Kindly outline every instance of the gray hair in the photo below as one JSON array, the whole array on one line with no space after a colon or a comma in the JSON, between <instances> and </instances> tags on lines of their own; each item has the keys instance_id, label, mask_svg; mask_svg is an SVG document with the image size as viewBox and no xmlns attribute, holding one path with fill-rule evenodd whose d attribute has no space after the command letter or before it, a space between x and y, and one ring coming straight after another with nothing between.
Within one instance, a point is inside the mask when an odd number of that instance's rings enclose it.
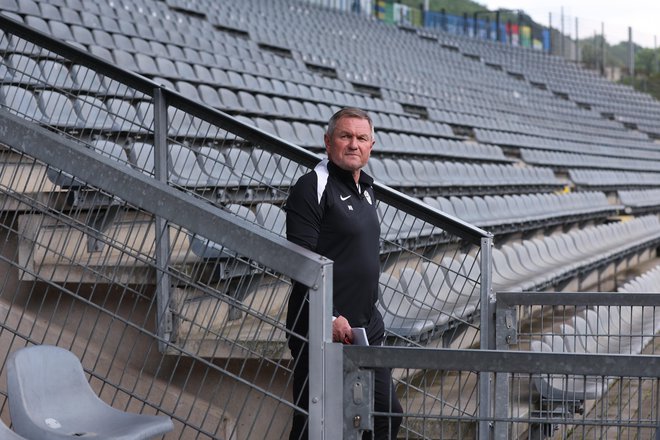
<instances>
[{"instance_id":1,"label":"gray hair","mask_svg":"<svg viewBox=\"0 0 660 440\"><path fill-rule=\"evenodd\" d=\"M348 117L356 118L360 119L367 120L370 126L371 130L371 136L373 141L375 138L375 134L373 122L371 118L367 112L361 109L353 107L346 107L336 112L330 119L327 127L326 134L331 137L333 134L337 123L341 118Z\"/></svg>"}]
</instances>

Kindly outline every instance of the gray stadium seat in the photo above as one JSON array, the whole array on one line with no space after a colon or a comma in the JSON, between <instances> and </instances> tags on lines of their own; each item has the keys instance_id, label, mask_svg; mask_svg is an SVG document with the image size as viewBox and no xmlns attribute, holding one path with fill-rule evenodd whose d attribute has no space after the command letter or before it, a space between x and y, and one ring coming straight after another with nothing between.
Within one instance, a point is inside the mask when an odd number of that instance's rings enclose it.
<instances>
[{"instance_id":1,"label":"gray stadium seat","mask_svg":"<svg viewBox=\"0 0 660 440\"><path fill-rule=\"evenodd\" d=\"M591 400L598 397L603 386L597 381L584 378L580 376L560 375L534 375L533 380L537 389L544 399L563 403L572 402L578 403L587 400ZM550 345L542 341L535 340L531 342L531 350L537 352L563 352L570 351L556 344Z\"/></svg>"},{"instance_id":2,"label":"gray stadium seat","mask_svg":"<svg viewBox=\"0 0 660 440\"><path fill-rule=\"evenodd\" d=\"M74 437L122 438L127 439L147 439L162 435L172 430L173 426L170 417L129 413L115 409L101 400L91 388L78 358L68 350L54 346L43 345L27 347L17 350L10 355L7 361L7 377L10 412L14 429L19 434L26 437L43 440L55 440Z\"/></svg>"},{"instance_id":3,"label":"gray stadium seat","mask_svg":"<svg viewBox=\"0 0 660 440\"><path fill-rule=\"evenodd\" d=\"M127 164L129 160L127 152L123 147L111 141L98 139L91 143L91 147L103 155L112 159L116 160L121 163Z\"/></svg>"},{"instance_id":4,"label":"gray stadium seat","mask_svg":"<svg viewBox=\"0 0 660 440\"><path fill-rule=\"evenodd\" d=\"M38 63L41 69L43 78L49 86L50 86L62 89L77 89L76 85L68 68L63 64L57 61L51 60L43 60Z\"/></svg>"},{"instance_id":5,"label":"gray stadium seat","mask_svg":"<svg viewBox=\"0 0 660 440\"><path fill-rule=\"evenodd\" d=\"M258 172L249 152L235 148L230 148L225 154L227 162L232 169L234 173L240 177L241 186L257 186L263 183L263 176Z\"/></svg>"},{"instance_id":6,"label":"gray stadium seat","mask_svg":"<svg viewBox=\"0 0 660 440\"><path fill-rule=\"evenodd\" d=\"M70 70L73 81L75 83L78 90L86 91L95 94L104 94L106 91L105 87L99 74L95 71L81 65L72 65Z\"/></svg>"},{"instance_id":7,"label":"gray stadium seat","mask_svg":"<svg viewBox=\"0 0 660 440\"><path fill-rule=\"evenodd\" d=\"M235 174L226 158L221 151L215 148L207 147L200 147L197 153L198 160L203 171L207 177L209 186L224 187L238 187L241 183L241 179L239 175Z\"/></svg>"},{"instance_id":8,"label":"gray stadium seat","mask_svg":"<svg viewBox=\"0 0 660 440\"><path fill-rule=\"evenodd\" d=\"M120 125L115 123L114 119L110 113L108 112L104 102L97 98L89 96L80 96L74 101L74 106L81 118L82 124L86 129L105 130L112 130L119 129Z\"/></svg>"},{"instance_id":9,"label":"gray stadium seat","mask_svg":"<svg viewBox=\"0 0 660 440\"><path fill-rule=\"evenodd\" d=\"M272 154L265 150L256 149L252 151L251 155L255 168L260 175L264 177L269 185L274 186L287 186L291 185L291 178L282 172L278 166L279 156Z\"/></svg>"},{"instance_id":10,"label":"gray stadium seat","mask_svg":"<svg viewBox=\"0 0 660 440\"><path fill-rule=\"evenodd\" d=\"M449 314L444 309L445 303L440 297L438 292L431 291L425 281L422 275L412 268L408 267L401 270L399 276L399 282L402 290L407 297L410 298L410 302L418 308L416 319L431 320L437 325L445 323L449 320Z\"/></svg>"},{"instance_id":11,"label":"gray stadium seat","mask_svg":"<svg viewBox=\"0 0 660 440\"><path fill-rule=\"evenodd\" d=\"M286 236L286 215L283 209L273 204L267 203L258 203L255 208L255 211L257 223L264 227L264 228L282 236Z\"/></svg>"},{"instance_id":12,"label":"gray stadium seat","mask_svg":"<svg viewBox=\"0 0 660 440\"><path fill-rule=\"evenodd\" d=\"M23 88L15 86L0 86L0 103L11 112L18 115L41 123L44 119L44 116L34 95L29 91Z\"/></svg>"},{"instance_id":13,"label":"gray stadium seat","mask_svg":"<svg viewBox=\"0 0 660 440\"><path fill-rule=\"evenodd\" d=\"M108 110L113 116L115 123L115 129L119 131L128 132L138 134L146 134L148 131L148 127L145 127L141 118L137 113L137 109L133 106L132 101L118 98L112 98L105 101Z\"/></svg>"},{"instance_id":14,"label":"gray stadium seat","mask_svg":"<svg viewBox=\"0 0 660 440\"><path fill-rule=\"evenodd\" d=\"M386 331L395 335L407 338L417 338L422 339L425 335L429 335L435 330L435 324L432 320L418 319L419 309L410 302L403 294L400 290L398 278L388 273L381 273L379 280L380 294L377 306L382 315Z\"/></svg>"},{"instance_id":15,"label":"gray stadium seat","mask_svg":"<svg viewBox=\"0 0 660 440\"><path fill-rule=\"evenodd\" d=\"M197 94L205 104L215 108L223 108L225 107L219 97L218 92L214 87L204 84L198 86Z\"/></svg>"},{"instance_id":16,"label":"gray stadium seat","mask_svg":"<svg viewBox=\"0 0 660 440\"><path fill-rule=\"evenodd\" d=\"M45 83L41 70L36 61L26 55L20 54L10 54L5 60L9 67L13 82L24 85L33 85L37 86L42 85Z\"/></svg>"},{"instance_id":17,"label":"gray stadium seat","mask_svg":"<svg viewBox=\"0 0 660 440\"><path fill-rule=\"evenodd\" d=\"M73 103L70 97L62 93L50 90L44 90L39 94L38 99L39 104L43 111L45 118L45 122L51 125L67 129L79 128L85 125L80 118L74 107Z\"/></svg>"},{"instance_id":18,"label":"gray stadium seat","mask_svg":"<svg viewBox=\"0 0 660 440\"><path fill-rule=\"evenodd\" d=\"M189 188L208 187L208 179L204 174L199 164L196 156L192 149L177 144L170 144L168 149L169 155L169 160L171 167L171 183Z\"/></svg>"}]
</instances>

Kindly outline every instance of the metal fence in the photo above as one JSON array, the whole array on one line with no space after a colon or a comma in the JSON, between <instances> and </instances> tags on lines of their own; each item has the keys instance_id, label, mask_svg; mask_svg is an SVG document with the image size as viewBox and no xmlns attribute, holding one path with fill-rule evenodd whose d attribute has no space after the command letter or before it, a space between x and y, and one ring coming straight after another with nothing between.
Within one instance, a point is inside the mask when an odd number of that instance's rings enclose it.
<instances>
[{"instance_id":1,"label":"metal fence","mask_svg":"<svg viewBox=\"0 0 660 440\"><path fill-rule=\"evenodd\" d=\"M316 438L330 437L334 421L341 422L341 396L334 387L337 347L330 343L330 262L286 242L281 208L291 184L321 157L253 128L254 120L232 117L160 85L160 78L147 79L121 70L138 56L115 51L116 66L0 15L0 57L5 68L0 85L0 130L3 144L0 183L3 243L2 336L5 353L29 344L51 343L69 348L79 356L98 394L115 407L138 412L170 414L176 425L171 438L285 438L293 405L289 388L292 366L286 343L285 313L292 279L312 287L310 342L310 395L323 397L309 409L310 427ZM387 344L430 351L437 347L481 347L488 345L491 235L376 183L377 203L382 222L381 259L383 272L379 305L386 322ZM457 385L456 409L473 417L488 412L488 381L468 380ZM413 404L420 377L415 371L396 375L398 387L410 410L423 420L425 408ZM484 396L478 409L460 396ZM407 432L417 432L415 416L405 422ZM9 420L5 398L1 416Z\"/></svg>"},{"instance_id":2,"label":"metal fence","mask_svg":"<svg viewBox=\"0 0 660 440\"><path fill-rule=\"evenodd\" d=\"M656 334L660 327L659 294L652 293L570 292L530 292L524 293L500 292L497 299L496 326L498 350L522 351L556 355L563 363L555 372L542 367L528 375L497 375L495 408L509 405L507 410L496 411L496 415L507 424L494 431L503 438L553 436L557 438L656 438L660 413L659 399L658 340ZM525 420L524 424L512 423L516 419ZM623 368L618 371L617 362Z\"/></svg>"},{"instance_id":3,"label":"metal fence","mask_svg":"<svg viewBox=\"0 0 660 440\"><path fill-rule=\"evenodd\" d=\"M363 420L366 414L378 414L368 402L355 402L355 391L368 381L368 367L394 367L400 377L415 376L417 380L403 385L399 391L402 396L415 396L405 400L404 413L407 418L404 438L459 438L532 439L556 438L569 439L653 439L660 435L660 359L657 355L660 296L656 293L556 292L498 292L495 310L496 350L455 350L451 349L423 350L393 347L376 350L363 347L346 347L343 352L345 385L344 404L346 411L344 438L359 438L351 423ZM492 391L473 396L465 393L465 384L476 382L492 384ZM483 404L483 397L489 398L483 413L475 408Z\"/></svg>"}]
</instances>

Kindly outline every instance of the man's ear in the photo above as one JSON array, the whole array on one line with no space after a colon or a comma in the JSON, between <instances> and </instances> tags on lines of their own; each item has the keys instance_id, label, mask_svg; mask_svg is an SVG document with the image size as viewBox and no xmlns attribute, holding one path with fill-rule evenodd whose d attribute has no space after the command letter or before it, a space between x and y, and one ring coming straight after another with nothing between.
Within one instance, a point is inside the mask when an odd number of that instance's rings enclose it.
<instances>
[{"instance_id":1,"label":"man's ear","mask_svg":"<svg viewBox=\"0 0 660 440\"><path fill-rule=\"evenodd\" d=\"M326 149L326 151L328 150L330 143L330 138L328 134L326 134L328 133L324 134L324 145Z\"/></svg>"}]
</instances>

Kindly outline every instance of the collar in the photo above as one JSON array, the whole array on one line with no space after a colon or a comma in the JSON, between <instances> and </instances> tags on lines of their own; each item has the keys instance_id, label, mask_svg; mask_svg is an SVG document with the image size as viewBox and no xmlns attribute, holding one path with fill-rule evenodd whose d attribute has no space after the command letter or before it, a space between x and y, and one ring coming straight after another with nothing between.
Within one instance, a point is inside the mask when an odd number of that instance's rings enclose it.
<instances>
[{"instance_id":1,"label":"collar","mask_svg":"<svg viewBox=\"0 0 660 440\"><path fill-rule=\"evenodd\" d=\"M328 170L330 174L338 178L348 184L352 187L355 187L355 181L351 172L343 169L336 165L331 161L328 160ZM360 171L360 175L358 179L358 184L363 188L367 186L371 187L373 183L373 178L366 173L362 168Z\"/></svg>"}]
</instances>

